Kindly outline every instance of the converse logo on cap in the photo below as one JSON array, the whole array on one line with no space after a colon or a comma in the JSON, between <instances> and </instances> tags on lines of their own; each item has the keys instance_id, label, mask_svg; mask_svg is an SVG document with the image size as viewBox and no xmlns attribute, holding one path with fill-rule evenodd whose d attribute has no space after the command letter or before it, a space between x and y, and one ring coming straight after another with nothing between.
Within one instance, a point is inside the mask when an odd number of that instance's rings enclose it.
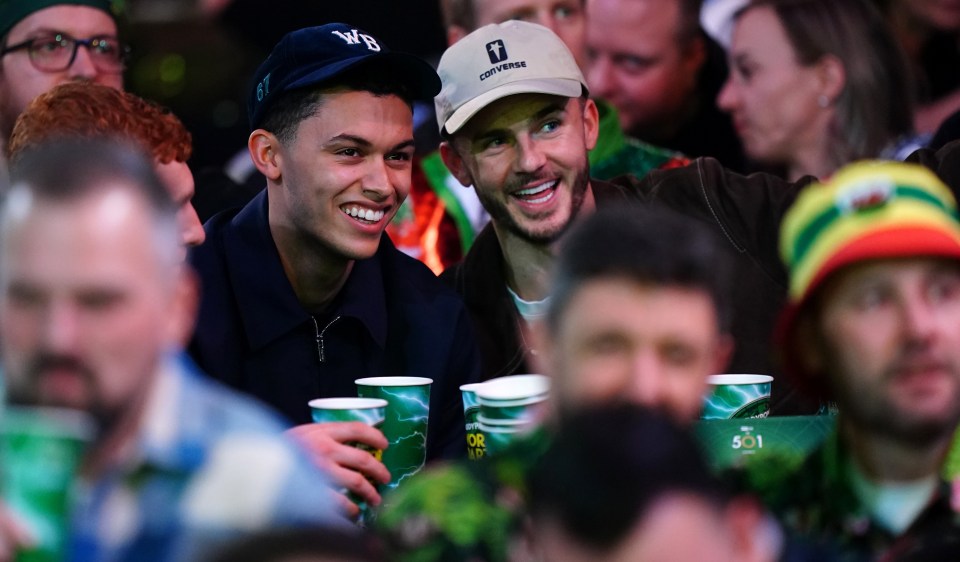
<instances>
[{"instance_id":1,"label":"converse logo on cap","mask_svg":"<svg viewBox=\"0 0 960 562\"><path fill-rule=\"evenodd\" d=\"M883 180L879 178L872 178L867 182L850 188L837 194L836 203L838 209L843 213L847 214L872 209L884 205L894 197L896 186L892 180Z\"/></svg>"},{"instance_id":2,"label":"converse logo on cap","mask_svg":"<svg viewBox=\"0 0 960 562\"><path fill-rule=\"evenodd\" d=\"M486 44L485 47L490 62L497 66L490 68L479 75L480 82L494 75L499 72L511 69L527 68L527 60L512 62L505 62L509 57L503 39L497 39Z\"/></svg>"},{"instance_id":3,"label":"converse logo on cap","mask_svg":"<svg viewBox=\"0 0 960 562\"><path fill-rule=\"evenodd\" d=\"M502 62L508 58L508 55L504 43L501 39L497 39L497 40L487 43L486 48L491 64L496 64Z\"/></svg>"},{"instance_id":4,"label":"converse logo on cap","mask_svg":"<svg viewBox=\"0 0 960 562\"><path fill-rule=\"evenodd\" d=\"M366 44L368 50L376 52L382 51L375 38L367 34L359 33L358 29L352 29L349 33L345 33L335 30L330 32L342 39L349 45L359 44L361 40Z\"/></svg>"}]
</instances>

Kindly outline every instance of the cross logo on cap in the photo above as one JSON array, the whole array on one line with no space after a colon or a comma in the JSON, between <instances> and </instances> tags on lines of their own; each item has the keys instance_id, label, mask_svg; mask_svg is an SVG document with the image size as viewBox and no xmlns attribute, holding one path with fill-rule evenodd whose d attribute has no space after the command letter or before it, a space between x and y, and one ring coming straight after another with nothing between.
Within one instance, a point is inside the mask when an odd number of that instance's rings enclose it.
<instances>
[{"instance_id":1,"label":"cross logo on cap","mask_svg":"<svg viewBox=\"0 0 960 562\"><path fill-rule=\"evenodd\" d=\"M486 44L486 49L489 59L492 64L500 63L508 58L508 57L503 40L496 40Z\"/></svg>"}]
</instances>

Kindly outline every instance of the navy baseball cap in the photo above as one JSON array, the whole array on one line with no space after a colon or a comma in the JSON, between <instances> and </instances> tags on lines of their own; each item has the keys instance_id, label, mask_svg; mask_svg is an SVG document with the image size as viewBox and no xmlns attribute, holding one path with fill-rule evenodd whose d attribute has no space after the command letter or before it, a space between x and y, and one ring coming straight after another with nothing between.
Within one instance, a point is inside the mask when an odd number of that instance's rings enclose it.
<instances>
[{"instance_id":1,"label":"navy baseball cap","mask_svg":"<svg viewBox=\"0 0 960 562\"><path fill-rule=\"evenodd\" d=\"M362 66L379 68L407 86L414 99L431 101L440 89L440 80L435 70L425 61L413 55L389 50L380 40L350 25L342 23L332 23L326 25L299 29L284 36L256 71L247 107L251 129L256 129L267 111L284 92L326 83L335 84L335 78L348 70Z\"/></svg>"}]
</instances>

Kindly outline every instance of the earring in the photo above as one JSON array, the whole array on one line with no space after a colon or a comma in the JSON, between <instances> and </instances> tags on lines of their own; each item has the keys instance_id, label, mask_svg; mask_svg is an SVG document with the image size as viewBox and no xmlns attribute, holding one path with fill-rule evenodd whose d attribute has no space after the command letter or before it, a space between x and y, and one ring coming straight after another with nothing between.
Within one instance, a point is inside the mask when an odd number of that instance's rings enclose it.
<instances>
[{"instance_id":1,"label":"earring","mask_svg":"<svg viewBox=\"0 0 960 562\"><path fill-rule=\"evenodd\" d=\"M820 95L817 99L818 106L821 108L825 108L829 107L830 103L830 99L825 95Z\"/></svg>"}]
</instances>

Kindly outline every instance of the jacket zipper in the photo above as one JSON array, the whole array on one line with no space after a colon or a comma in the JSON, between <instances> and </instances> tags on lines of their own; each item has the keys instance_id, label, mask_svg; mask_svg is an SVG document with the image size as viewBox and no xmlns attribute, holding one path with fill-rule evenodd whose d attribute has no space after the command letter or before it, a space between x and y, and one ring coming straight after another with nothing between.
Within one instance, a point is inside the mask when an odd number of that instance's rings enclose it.
<instances>
[{"instance_id":1,"label":"jacket zipper","mask_svg":"<svg viewBox=\"0 0 960 562\"><path fill-rule=\"evenodd\" d=\"M321 330L315 317L311 316L311 319L314 325L315 331L315 339L317 347L319 362L324 364L325 358L325 351L323 338L325 333L336 321L340 319L339 315L332 320Z\"/></svg>"}]
</instances>

